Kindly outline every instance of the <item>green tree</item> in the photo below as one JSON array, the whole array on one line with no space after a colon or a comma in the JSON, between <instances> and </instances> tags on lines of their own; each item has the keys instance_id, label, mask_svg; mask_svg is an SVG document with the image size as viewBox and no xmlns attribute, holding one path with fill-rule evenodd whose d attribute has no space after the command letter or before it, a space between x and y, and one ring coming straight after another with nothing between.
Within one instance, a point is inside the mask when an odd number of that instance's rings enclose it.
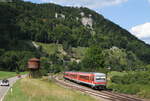
<instances>
[{"instance_id":1,"label":"green tree","mask_svg":"<svg viewBox=\"0 0 150 101\"><path fill-rule=\"evenodd\" d=\"M82 61L82 69L86 71L96 71L102 69L100 68L104 68L104 63L102 53L102 49L100 47L96 46L91 46L88 50L83 60Z\"/></svg>"},{"instance_id":2,"label":"green tree","mask_svg":"<svg viewBox=\"0 0 150 101\"><path fill-rule=\"evenodd\" d=\"M120 49L116 47L112 47L114 48L104 50L103 53L104 60L105 62L104 63L105 67L110 68L112 70L116 70L120 71L125 70L125 69L127 66L127 57L126 59L127 54L126 54L125 50Z\"/></svg>"}]
</instances>

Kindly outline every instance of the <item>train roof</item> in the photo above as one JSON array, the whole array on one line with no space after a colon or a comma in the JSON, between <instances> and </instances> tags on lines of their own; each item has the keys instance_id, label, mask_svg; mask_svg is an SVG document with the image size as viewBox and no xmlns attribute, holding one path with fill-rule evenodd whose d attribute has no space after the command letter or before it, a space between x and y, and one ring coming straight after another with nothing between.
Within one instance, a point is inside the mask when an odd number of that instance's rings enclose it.
<instances>
[{"instance_id":1,"label":"train roof","mask_svg":"<svg viewBox=\"0 0 150 101\"><path fill-rule=\"evenodd\" d=\"M95 72L81 72L69 71L64 71L67 72L74 73L78 73L91 74L96 74L105 75L105 73Z\"/></svg>"}]
</instances>

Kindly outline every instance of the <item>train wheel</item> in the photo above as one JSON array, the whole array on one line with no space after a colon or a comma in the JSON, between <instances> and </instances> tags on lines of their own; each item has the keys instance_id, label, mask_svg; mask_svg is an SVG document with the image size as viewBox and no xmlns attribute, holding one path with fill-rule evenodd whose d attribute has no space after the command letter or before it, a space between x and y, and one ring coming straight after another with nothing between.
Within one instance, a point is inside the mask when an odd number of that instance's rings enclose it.
<instances>
[{"instance_id":1,"label":"train wheel","mask_svg":"<svg viewBox=\"0 0 150 101\"><path fill-rule=\"evenodd\" d=\"M101 86L100 85L99 90L106 90L106 86Z\"/></svg>"},{"instance_id":2,"label":"train wheel","mask_svg":"<svg viewBox=\"0 0 150 101\"><path fill-rule=\"evenodd\" d=\"M105 85L103 88L103 90L106 90L107 89Z\"/></svg>"},{"instance_id":3,"label":"train wheel","mask_svg":"<svg viewBox=\"0 0 150 101\"><path fill-rule=\"evenodd\" d=\"M94 89L95 89L95 86L92 85L91 88Z\"/></svg>"},{"instance_id":4,"label":"train wheel","mask_svg":"<svg viewBox=\"0 0 150 101\"><path fill-rule=\"evenodd\" d=\"M97 90L98 88L96 86L92 86L92 89Z\"/></svg>"}]
</instances>

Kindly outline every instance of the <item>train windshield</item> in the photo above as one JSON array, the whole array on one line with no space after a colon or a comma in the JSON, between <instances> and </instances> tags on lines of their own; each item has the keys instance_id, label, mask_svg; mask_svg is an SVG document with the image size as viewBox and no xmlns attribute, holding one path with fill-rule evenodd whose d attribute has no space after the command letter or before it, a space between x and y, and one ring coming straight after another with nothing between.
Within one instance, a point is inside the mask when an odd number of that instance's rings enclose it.
<instances>
[{"instance_id":1,"label":"train windshield","mask_svg":"<svg viewBox=\"0 0 150 101\"><path fill-rule=\"evenodd\" d=\"M105 79L107 78L104 76L96 76L96 81L106 80Z\"/></svg>"}]
</instances>

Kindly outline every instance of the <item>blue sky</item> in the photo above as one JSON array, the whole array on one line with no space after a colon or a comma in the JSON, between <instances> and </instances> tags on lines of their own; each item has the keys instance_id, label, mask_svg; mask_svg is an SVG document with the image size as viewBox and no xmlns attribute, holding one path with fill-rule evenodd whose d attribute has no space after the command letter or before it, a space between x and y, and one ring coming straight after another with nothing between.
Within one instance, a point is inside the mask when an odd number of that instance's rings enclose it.
<instances>
[{"instance_id":1,"label":"blue sky","mask_svg":"<svg viewBox=\"0 0 150 101\"><path fill-rule=\"evenodd\" d=\"M36 3L43 3L50 2L55 3L66 6L84 6L92 9L101 14L106 18L110 20L124 28L131 32L134 35L145 42L150 44L150 0L24 0L26 1L30 1Z\"/></svg>"}]
</instances>

